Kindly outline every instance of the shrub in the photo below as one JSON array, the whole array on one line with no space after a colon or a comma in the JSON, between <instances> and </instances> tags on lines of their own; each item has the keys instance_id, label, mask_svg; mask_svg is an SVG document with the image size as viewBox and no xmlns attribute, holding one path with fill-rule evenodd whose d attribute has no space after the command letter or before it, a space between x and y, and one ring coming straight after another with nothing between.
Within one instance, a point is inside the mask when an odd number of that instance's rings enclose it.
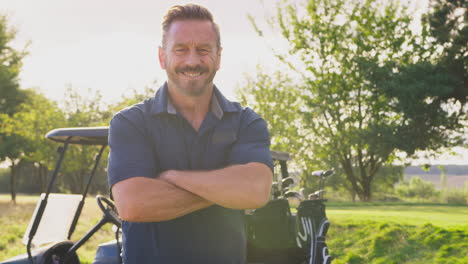
<instances>
[{"instance_id":1,"label":"shrub","mask_svg":"<svg viewBox=\"0 0 468 264\"><path fill-rule=\"evenodd\" d=\"M439 193L435 188L434 184L423 180L419 177L413 177L409 182L405 181L401 183L396 186L396 192L399 196L407 198L413 198L428 199L440 196Z\"/></svg>"},{"instance_id":2,"label":"shrub","mask_svg":"<svg viewBox=\"0 0 468 264\"><path fill-rule=\"evenodd\" d=\"M450 189L452 190L445 190L443 196L443 200L448 203L453 204L466 204L467 202L467 195L468 197L466 190L454 189Z\"/></svg>"}]
</instances>

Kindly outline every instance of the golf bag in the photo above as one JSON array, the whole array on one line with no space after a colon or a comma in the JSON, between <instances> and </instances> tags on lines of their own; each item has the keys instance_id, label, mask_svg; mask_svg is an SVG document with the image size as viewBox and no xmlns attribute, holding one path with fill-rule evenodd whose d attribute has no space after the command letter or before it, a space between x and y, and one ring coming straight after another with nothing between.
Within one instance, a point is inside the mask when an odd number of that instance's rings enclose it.
<instances>
[{"instance_id":1,"label":"golf bag","mask_svg":"<svg viewBox=\"0 0 468 264\"><path fill-rule=\"evenodd\" d=\"M330 223L326 217L325 210L325 206L322 199L315 200L308 200L302 201L297 209L297 213L295 226L297 247L301 249L306 258L302 263L313 264L330 264L332 260L331 256L329 256L327 246L325 242L325 238L329 228Z\"/></svg>"},{"instance_id":2,"label":"golf bag","mask_svg":"<svg viewBox=\"0 0 468 264\"><path fill-rule=\"evenodd\" d=\"M297 215L291 215L288 199L271 200L265 207L254 210L251 215L246 215L248 240L247 258L249 263L276 264L330 264L332 259L328 254L328 250L325 239L330 223L326 217L325 212L325 206L322 199L302 201L297 209Z\"/></svg>"},{"instance_id":3,"label":"golf bag","mask_svg":"<svg viewBox=\"0 0 468 264\"><path fill-rule=\"evenodd\" d=\"M301 262L298 258L300 252L295 243L294 221L291 215L289 203L287 199L276 199L268 202L264 207L254 210L250 215L246 215L247 232L248 238L247 258L249 263L276 264L286 264L290 263L297 264Z\"/></svg>"}]
</instances>

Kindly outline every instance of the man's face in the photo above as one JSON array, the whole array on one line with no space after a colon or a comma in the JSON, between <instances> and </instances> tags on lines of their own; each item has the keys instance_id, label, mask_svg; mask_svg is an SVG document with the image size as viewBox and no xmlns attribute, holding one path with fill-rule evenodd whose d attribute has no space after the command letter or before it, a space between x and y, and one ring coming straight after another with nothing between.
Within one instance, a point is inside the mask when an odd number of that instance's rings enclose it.
<instances>
[{"instance_id":1,"label":"man's face","mask_svg":"<svg viewBox=\"0 0 468 264\"><path fill-rule=\"evenodd\" d=\"M168 84L171 89L174 88L185 95L192 96L199 96L211 90L216 72L220 67L221 50L216 46L217 38L215 31L211 22L202 20L183 20L173 22L168 31L166 37L166 42L163 48L159 48L159 58L161 67L166 71L168 78Z\"/></svg>"}]
</instances>

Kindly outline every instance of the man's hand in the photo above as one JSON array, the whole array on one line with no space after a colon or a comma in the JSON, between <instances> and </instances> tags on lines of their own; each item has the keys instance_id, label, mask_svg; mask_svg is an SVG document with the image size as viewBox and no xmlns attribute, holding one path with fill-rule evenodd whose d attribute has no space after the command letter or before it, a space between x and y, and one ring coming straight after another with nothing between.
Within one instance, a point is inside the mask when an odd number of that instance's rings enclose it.
<instances>
[{"instance_id":1,"label":"man's hand","mask_svg":"<svg viewBox=\"0 0 468 264\"><path fill-rule=\"evenodd\" d=\"M168 170L166 171L165 171L159 174L156 178L170 183L171 182L170 178L175 176L170 176L178 172L175 170Z\"/></svg>"}]
</instances>

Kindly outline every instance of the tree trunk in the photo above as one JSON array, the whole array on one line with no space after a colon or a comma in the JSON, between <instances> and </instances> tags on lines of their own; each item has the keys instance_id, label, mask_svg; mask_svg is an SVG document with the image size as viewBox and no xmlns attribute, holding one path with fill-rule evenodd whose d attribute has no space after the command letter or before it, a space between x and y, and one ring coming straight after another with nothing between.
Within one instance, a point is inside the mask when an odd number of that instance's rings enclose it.
<instances>
[{"instance_id":1,"label":"tree trunk","mask_svg":"<svg viewBox=\"0 0 468 264\"><path fill-rule=\"evenodd\" d=\"M354 197L357 195L360 201L367 202L371 201L372 195L371 185L374 178L382 163L377 162L373 162L369 164L363 162L359 162L359 167L353 165L350 158L342 157L341 161L341 165L345 173L347 179L351 184L351 193L354 203ZM360 170L356 170L357 167Z\"/></svg>"},{"instance_id":2,"label":"tree trunk","mask_svg":"<svg viewBox=\"0 0 468 264\"><path fill-rule=\"evenodd\" d=\"M39 192L42 193L46 191L46 182L47 174L46 167L40 163L39 164L38 171L38 175L40 182L40 187Z\"/></svg>"},{"instance_id":3,"label":"tree trunk","mask_svg":"<svg viewBox=\"0 0 468 264\"><path fill-rule=\"evenodd\" d=\"M46 192L48 185L47 187L48 181L49 171L47 167L48 166L42 166L42 174L44 185L41 191L44 192Z\"/></svg>"},{"instance_id":4,"label":"tree trunk","mask_svg":"<svg viewBox=\"0 0 468 264\"><path fill-rule=\"evenodd\" d=\"M369 163L368 167L364 168L362 176L361 175L362 180L361 184L362 186L363 195L362 199L367 202L371 201L372 197L372 189L371 191L372 183L373 179L374 180L375 176L381 167L383 163L374 160L374 159L371 160L373 161Z\"/></svg>"},{"instance_id":5,"label":"tree trunk","mask_svg":"<svg viewBox=\"0 0 468 264\"><path fill-rule=\"evenodd\" d=\"M14 205L16 205L16 168L17 164L14 163L16 162L12 160L12 163L10 167L10 186L11 200Z\"/></svg>"},{"instance_id":6,"label":"tree trunk","mask_svg":"<svg viewBox=\"0 0 468 264\"><path fill-rule=\"evenodd\" d=\"M39 193L43 192L42 191L43 185L44 184L43 181L41 167L40 162L37 167L35 165L36 176L39 182Z\"/></svg>"},{"instance_id":7,"label":"tree trunk","mask_svg":"<svg viewBox=\"0 0 468 264\"><path fill-rule=\"evenodd\" d=\"M369 202L371 201L371 181L367 180L366 180L363 185L362 201Z\"/></svg>"},{"instance_id":8,"label":"tree trunk","mask_svg":"<svg viewBox=\"0 0 468 264\"><path fill-rule=\"evenodd\" d=\"M82 170L80 174L80 188L79 193L82 193L84 190L85 186L86 170Z\"/></svg>"},{"instance_id":9,"label":"tree trunk","mask_svg":"<svg viewBox=\"0 0 468 264\"><path fill-rule=\"evenodd\" d=\"M40 170L36 163L34 161L32 164L32 176L34 177L32 177L35 181L39 183L39 189L42 183L40 176ZM32 192L34 192L37 190L35 189L34 188Z\"/></svg>"}]
</instances>

